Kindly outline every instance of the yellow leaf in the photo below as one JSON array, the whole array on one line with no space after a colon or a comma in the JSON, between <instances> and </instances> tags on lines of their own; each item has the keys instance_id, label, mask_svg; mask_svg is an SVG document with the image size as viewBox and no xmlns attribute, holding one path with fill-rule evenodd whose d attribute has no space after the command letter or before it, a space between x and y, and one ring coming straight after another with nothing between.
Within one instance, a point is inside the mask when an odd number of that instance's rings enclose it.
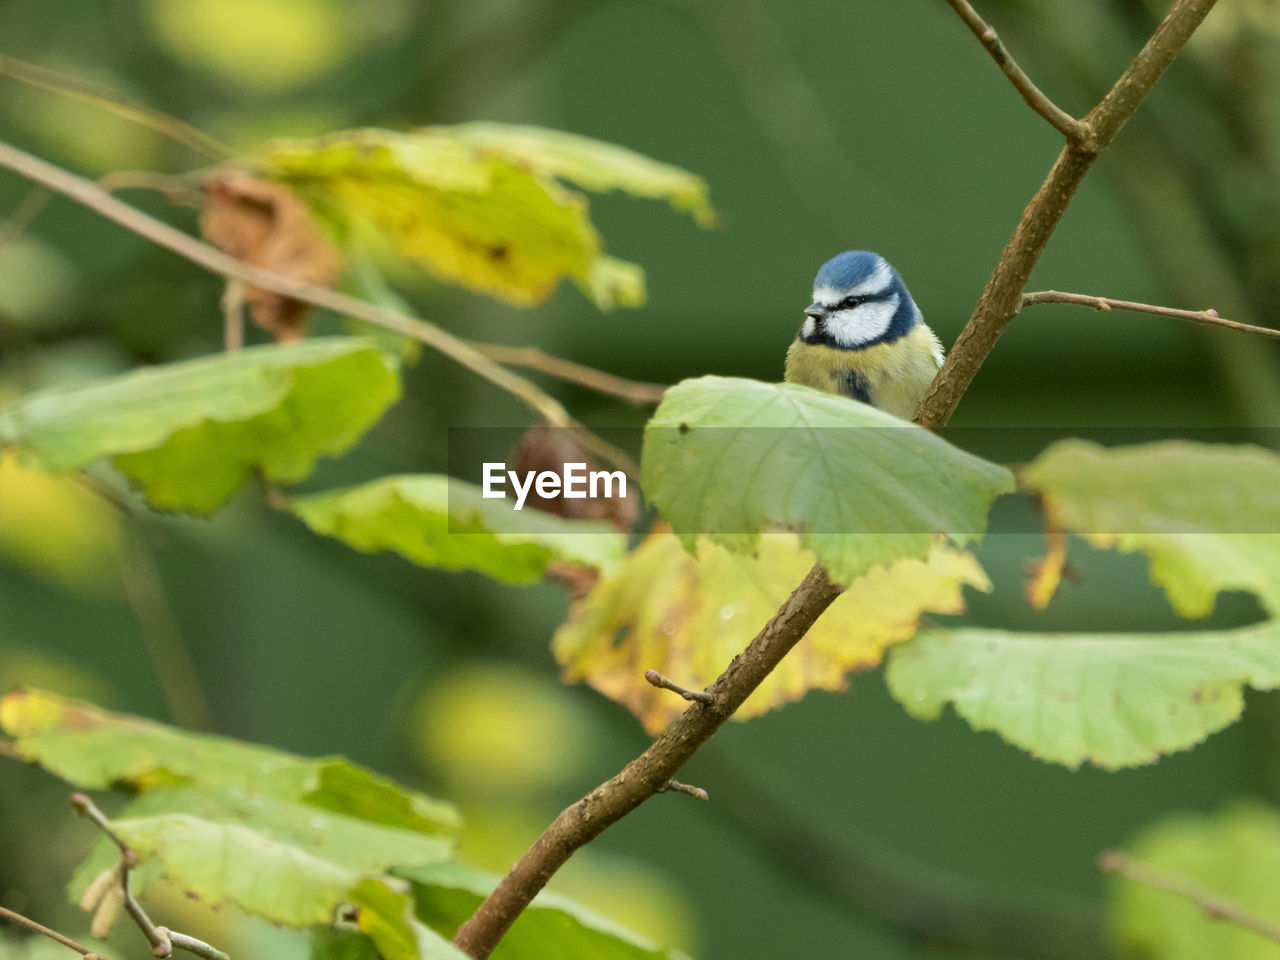
<instances>
[{"instance_id":1,"label":"yellow leaf","mask_svg":"<svg viewBox=\"0 0 1280 960\"><path fill-rule=\"evenodd\" d=\"M402 255L443 279L520 306L544 301L565 276L590 286L592 265L600 252L600 238L588 219L586 198L499 156L485 153L444 131L427 129L408 134L368 129L340 133L318 140L284 140L267 143L253 158L264 177L284 181L332 215L368 224L391 241Z\"/></svg>"},{"instance_id":2,"label":"yellow leaf","mask_svg":"<svg viewBox=\"0 0 1280 960\"><path fill-rule=\"evenodd\" d=\"M791 534L763 535L755 556L745 556L702 540L696 558L684 551L675 535L665 531L651 534L616 572L601 579L589 595L571 606L568 618L553 638L553 651L568 680L583 680L635 713L649 732L657 732L688 705L675 694L651 687L642 677L646 669L655 669L685 687L700 689L714 680L768 620L815 561ZM810 689L843 690L847 673L877 666L887 647L912 637L924 612L961 613L964 584L989 591L989 582L974 557L938 542L924 561L911 559L876 568L854 581L734 716L743 720L800 698Z\"/></svg>"}]
</instances>

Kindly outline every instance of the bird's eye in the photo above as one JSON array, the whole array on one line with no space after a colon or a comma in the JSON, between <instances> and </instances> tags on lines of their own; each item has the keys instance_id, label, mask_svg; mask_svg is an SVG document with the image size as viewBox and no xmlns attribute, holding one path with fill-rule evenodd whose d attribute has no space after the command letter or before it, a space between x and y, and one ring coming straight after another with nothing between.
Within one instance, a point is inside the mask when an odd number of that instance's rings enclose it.
<instances>
[{"instance_id":1,"label":"bird's eye","mask_svg":"<svg viewBox=\"0 0 1280 960\"><path fill-rule=\"evenodd\" d=\"M858 296L848 296L841 301L840 306L843 309L849 309L857 306L863 302L863 298Z\"/></svg>"}]
</instances>

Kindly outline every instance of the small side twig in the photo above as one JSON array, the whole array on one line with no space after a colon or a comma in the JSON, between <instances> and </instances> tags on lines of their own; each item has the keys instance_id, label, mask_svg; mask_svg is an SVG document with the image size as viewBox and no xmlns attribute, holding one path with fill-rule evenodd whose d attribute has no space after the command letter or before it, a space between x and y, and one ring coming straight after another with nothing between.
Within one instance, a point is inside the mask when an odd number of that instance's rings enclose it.
<instances>
[{"instance_id":1,"label":"small side twig","mask_svg":"<svg viewBox=\"0 0 1280 960\"><path fill-rule=\"evenodd\" d=\"M78 813L93 822L120 851L121 859L116 872L119 877L124 906L151 946L153 955L158 958L170 957L175 947L188 951L206 960L230 960L228 954L198 939L155 924L131 892L129 884L130 873L137 864L137 855L114 830L106 817L85 794L77 793L71 795L71 803Z\"/></svg>"},{"instance_id":2,"label":"small side twig","mask_svg":"<svg viewBox=\"0 0 1280 960\"><path fill-rule=\"evenodd\" d=\"M1059 107L1039 89L1013 58L996 33L966 0L948 0L951 6L988 51L993 59L1029 106L1070 141L1077 144L1088 144L1093 138L1092 127Z\"/></svg>"},{"instance_id":3,"label":"small side twig","mask_svg":"<svg viewBox=\"0 0 1280 960\"><path fill-rule=\"evenodd\" d=\"M26 231L43 210L53 195L51 191L41 186L36 186L29 190L12 213L0 228L0 249L18 240Z\"/></svg>"},{"instance_id":4,"label":"small side twig","mask_svg":"<svg viewBox=\"0 0 1280 960\"><path fill-rule=\"evenodd\" d=\"M74 940L23 915L0 905L0 918L6 919L23 926L79 953L88 960L96 960L97 954L92 950L80 944Z\"/></svg>"},{"instance_id":5,"label":"small side twig","mask_svg":"<svg viewBox=\"0 0 1280 960\"><path fill-rule=\"evenodd\" d=\"M708 792L703 788L683 783L674 779L667 780L667 783L657 789L656 793L675 792L682 793L704 801L709 800Z\"/></svg>"},{"instance_id":6,"label":"small side twig","mask_svg":"<svg viewBox=\"0 0 1280 960\"><path fill-rule=\"evenodd\" d=\"M245 324L244 312L245 308L245 284L239 279L229 278L226 282L220 302L224 320L224 351L233 352L242 348L244 344Z\"/></svg>"},{"instance_id":7,"label":"small side twig","mask_svg":"<svg viewBox=\"0 0 1280 960\"><path fill-rule=\"evenodd\" d=\"M704 691L691 690L676 684L653 669L647 669L644 675L646 681L655 687L675 692L688 701L696 701L706 703L714 702L714 696Z\"/></svg>"},{"instance_id":8,"label":"small side twig","mask_svg":"<svg viewBox=\"0 0 1280 960\"><path fill-rule=\"evenodd\" d=\"M1253 325L1230 320L1220 317L1215 309L1195 311L1161 306L1097 296L1049 290L1023 294L1022 307L1044 304L1068 304L1085 306L1101 311L1120 310L1145 313L1179 319L1280 339L1280 329Z\"/></svg>"},{"instance_id":9,"label":"small side twig","mask_svg":"<svg viewBox=\"0 0 1280 960\"><path fill-rule=\"evenodd\" d=\"M1129 880L1172 893L1191 901L1210 919L1222 920L1251 931L1273 942L1280 943L1280 926L1254 913L1240 903L1188 878L1168 874L1131 858L1117 850L1106 850L1098 856L1098 866L1103 872L1122 876Z\"/></svg>"},{"instance_id":10,"label":"small side twig","mask_svg":"<svg viewBox=\"0 0 1280 960\"><path fill-rule=\"evenodd\" d=\"M471 346L499 363L510 366L519 366L538 371L566 382L573 383L602 394L612 396L636 405L656 404L660 402L667 389L665 385L627 379L598 369L551 355L536 347L524 347L482 343L471 341Z\"/></svg>"}]
</instances>

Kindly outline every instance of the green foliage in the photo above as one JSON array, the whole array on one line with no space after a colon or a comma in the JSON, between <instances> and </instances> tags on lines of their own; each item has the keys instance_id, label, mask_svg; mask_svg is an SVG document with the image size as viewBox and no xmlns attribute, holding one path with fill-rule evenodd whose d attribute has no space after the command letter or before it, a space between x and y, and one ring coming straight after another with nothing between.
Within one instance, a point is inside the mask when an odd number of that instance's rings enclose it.
<instances>
[{"instance_id":1,"label":"green foliage","mask_svg":"<svg viewBox=\"0 0 1280 960\"><path fill-rule=\"evenodd\" d=\"M566 520L531 508L515 511L511 500L484 498L480 487L441 475L391 476L357 487L302 497L289 506L317 534L331 536L362 552L393 551L422 566L452 570L477 570L504 582L522 584L537 582L555 563L611 570L622 558L626 538L606 523Z\"/></svg>"},{"instance_id":2,"label":"green foliage","mask_svg":"<svg viewBox=\"0 0 1280 960\"><path fill-rule=\"evenodd\" d=\"M752 549L760 532L779 529L796 531L838 582L849 583L872 567L902 559L926 557L940 531L959 544L981 537L992 499L1014 488L1009 471L960 451L932 433L862 403L791 384L769 384L737 378L703 377L672 387L646 428L642 465L645 494L690 546L700 533L735 549Z\"/></svg>"},{"instance_id":3,"label":"green foliage","mask_svg":"<svg viewBox=\"0 0 1280 960\"><path fill-rule=\"evenodd\" d=\"M382 825L304 803L290 802L242 788L199 786L154 791L129 803L110 821L113 829L148 865L147 880L159 871L183 893L212 906L229 903L272 922L301 927L329 923L335 908L364 875L402 864L426 864L448 859L453 844L449 837ZM93 879L120 859L118 850L103 837L72 880L72 897L78 899ZM146 881L134 881L137 892L145 892Z\"/></svg>"},{"instance_id":4,"label":"green foliage","mask_svg":"<svg viewBox=\"0 0 1280 960\"><path fill-rule=\"evenodd\" d=\"M707 184L702 178L680 168L653 160L629 149L567 132L533 126L472 122L451 128L460 140L481 148L482 152L496 154L539 174L567 181L592 192L620 191L635 196L667 201L674 210L690 213L701 226L709 227L715 224L715 213L710 204Z\"/></svg>"},{"instance_id":5,"label":"green foliage","mask_svg":"<svg viewBox=\"0 0 1280 960\"><path fill-rule=\"evenodd\" d=\"M562 278L571 279L603 309L617 304L635 306L645 301L642 269L604 255L602 240L590 220L586 196L565 186L562 179L596 191L619 189L640 196L665 199L706 226L713 218L704 181L683 170L651 160L629 150L577 136L532 127L473 124L456 127L428 127L409 133L372 129L339 132L316 140L277 140L264 145L246 160L259 175L291 185L342 231L372 232L389 241L402 256L423 266L442 279L523 306L547 300Z\"/></svg>"},{"instance_id":6,"label":"green foliage","mask_svg":"<svg viewBox=\"0 0 1280 960\"><path fill-rule=\"evenodd\" d=\"M179 786L237 789L343 812L378 824L430 833L453 832L459 825L459 817L451 806L406 789L342 758L308 758L219 736L191 733L138 717L105 711L92 705L33 690L17 689L0 699L0 729L13 738L12 749L17 758L37 763L61 778L84 789L124 788L135 794Z\"/></svg>"},{"instance_id":7,"label":"green foliage","mask_svg":"<svg viewBox=\"0 0 1280 960\"><path fill-rule=\"evenodd\" d=\"M1149 556L1152 580L1164 589L1172 605L1182 616L1199 617L1211 613L1218 591L1240 589L1255 593L1272 616L1280 612L1280 455L1253 446L1216 446L1178 441L1108 449L1078 439L1055 443L1019 474L1022 484L1041 495L1050 526L1076 532L1097 547L1114 547L1124 552L1142 551Z\"/></svg>"},{"instance_id":8,"label":"green foliage","mask_svg":"<svg viewBox=\"0 0 1280 960\"><path fill-rule=\"evenodd\" d=\"M1181 815L1165 818L1146 829L1127 849L1142 864L1178 880L1198 884L1217 895L1231 899L1247 911L1274 923L1280 916L1280 817L1273 808L1254 802L1239 802L1213 815ZM1116 876L1111 881L1111 925L1114 939L1125 957L1150 957L1162 960L1273 960L1280 955L1280 946L1233 923L1210 916L1189 898Z\"/></svg>"},{"instance_id":9,"label":"green foliage","mask_svg":"<svg viewBox=\"0 0 1280 960\"><path fill-rule=\"evenodd\" d=\"M910 713L921 719L936 719L948 701L976 730L991 730L1041 759L1075 768L1085 761L1109 769L1153 763L1164 753L1188 748L1238 719L1243 706L1242 688L1273 689L1280 685L1280 621L1233 631L1156 634L1038 634L972 629L924 633L892 652L886 678L891 692Z\"/></svg>"},{"instance_id":10,"label":"green foliage","mask_svg":"<svg viewBox=\"0 0 1280 960\"><path fill-rule=\"evenodd\" d=\"M14 739L4 746L16 757L39 764L86 790L110 786L138 795L111 819L111 828L141 859L130 886L140 894L162 876L183 894L213 906L227 903L277 924L312 928L312 960L455 960L463 955L447 941L494 880L449 862L458 819L452 808L338 758L309 759L223 737L194 734L38 691L18 689L0 699L0 729ZM564 898L543 895L494 957L590 957L602 960L679 957L648 946L629 933ZM79 899L94 880L119 864L119 850L102 836L69 885L73 899ZM331 928L337 908L355 919Z\"/></svg>"},{"instance_id":11,"label":"green foliage","mask_svg":"<svg viewBox=\"0 0 1280 960\"><path fill-rule=\"evenodd\" d=\"M0 446L16 448L23 462L53 472L71 471L105 457L140 486L155 507L203 512L217 508L255 468L269 481L292 482L308 476L319 456L345 452L400 394L399 375L372 343L359 338L318 339L292 346L266 346L139 370L98 384L49 391L24 397L0 409Z\"/></svg>"},{"instance_id":12,"label":"green foliage","mask_svg":"<svg viewBox=\"0 0 1280 960\"><path fill-rule=\"evenodd\" d=\"M36 691L17 690L0 699L0 728L15 739L10 747L16 757L40 764L76 786L93 790L111 786L142 794L112 819L113 828L145 861L133 884L141 892L161 872L184 893L214 905L227 901L274 922L303 926L328 922L334 908L364 875L393 865L438 862L449 856L458 819L453 809L338 758L309 759L220 737L185 733L151 721L104 711L91 705ZM71 883L77 899L96 876L119 860L115 847L103 837Z\"/></svg>"},{"instance_id":13,"label":"green foliage","mask_svg":"<svg viewBox=\"0 0 1280 960\"><path fill-rule=\"evenodd\" d=\"M650 943L566 898L544 891L523 912L492 954L494 960L665 960L684 960L683 954ZM397 869L395 874L412 882L417 913L428 925L451 936L474 911L497 883L497 878L450 863L414 869Z\"/></svg>"}]
</instances>

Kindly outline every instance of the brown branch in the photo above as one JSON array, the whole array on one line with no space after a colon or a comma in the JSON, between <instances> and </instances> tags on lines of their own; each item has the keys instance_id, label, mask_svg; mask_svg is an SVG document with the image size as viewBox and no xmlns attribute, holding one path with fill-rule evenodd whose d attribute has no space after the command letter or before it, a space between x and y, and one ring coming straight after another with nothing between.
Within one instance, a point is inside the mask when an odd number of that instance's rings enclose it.
<instances>
[{"instance_id":1,"label":"brown branch","mask_svg":"<svg viewBox=\"0 0 1280 960\"><path fill-rule=\"evenodd\" d=\"M704 742L726 721L841 592L820 566L815 566L783 605L746 648L707 689L713 701L692 703L649 747L618 774L561 812L458 932L453 943L476 960L486 958L518 916L573 853L661 789L669 789L671 778Z\"/></svg>"},{"instance_id":2,"label":"brown branch","mask_svg":"<svg viewBox=\"0 0 1280 960\"><path fill-rule=\"evenodd\" d=\"M421 319L241 261L119 200L89 180L79 177L6 143L0 142L0 166L53 190L211 272L346 315L401 334L431 347L512 395L536 412L549 426L571 429L589 450L631 474L638 475L638 467L629 456L576 422L561 404L530 381L516 375L457 336Z\"/></svg>"},{"instance_id":3,"label":"brown branch","mask_svg":"<svg viewBox=\"0 0 1280 960\"><path fill-rule=\"evenodd\" d=\"M612 396L636 405L656 404L661 401L668 387L664 385L632 380L548 354L537 347L520 347L469 341L474 348L499 363L510 366L520 366L539 371L566 382L574 383L601 394Z\"/></svg>"},{"instance_id":4,"label":"brown branch","mask_svg":"<svg viewBox=\"0 0 1280 960\"><path fill-rule=\"evenodd\" d=\"M1121 310L1144 313L1180 319L1280 339L1280 329L1247 324L1222 318L1212 309L1193 311L1090 295L1070 293L1050 290L1023 294L1022 307L1044 304L1068 304L1086 306L1100 311Z\"/></svg>"},{"instance_id":5,"label":"brown branch","mask_svg":"<svg viewBox=\"0 0 1280 960\"><path fill-rule=\"evenodd\" d=\"M966 0L947 0L951 6L988 51L993 59L1030 107L1067 138L1070 142L1087 146L1092 142L1093 132L1089 125L1076 118L1055 104L1047 95L1042 92L1016 62L996 33Z\"/></svg>"},{"instance_id":6,"label":"brown branch","mask_svg":"<svg viewBox=\"0 0 1280 960\"><path fill-rule=\"evenodd\" d=\"M98 956L95 952L72 939L60 933L5 907L0 906L0 917L10 920L75 951L92 960Z\"/></svg>"},{"instance_id":7,"label":"brown branch","mask_svg":"<svg viewBox=\"0 0 1280 960\"><path fill-rule=\"evenodd\" d=\"M1141 884L1170 892L1189 900L1201 909L1207 918L1222 920L1253 932L1276 943L1280 943L1280 926L1252 912L1240 903L1188 878L1168 874L1131 858L1119 851L1109 850L1099 855L1098 864L1102 872L1116 874Z\"/></svg>"},{"instance_id":8,"label":"brown branch","mask_svg":"<svg viewBox=\"0 0 1280 960\"><path fill-rule=\"evenodd\" d=\"M1002 332L1021 306L1023 290L1044 248L1080 184L1098 155L1113 139L1210 10L1217 0L1177 0L1159 26L1113 87L1083 121L1093 130L1093 142L1067 142L1042 185L1027 207L971 317L916 412L915 421L933 430L945 425Z\"/></svg>"}]
</instances>

